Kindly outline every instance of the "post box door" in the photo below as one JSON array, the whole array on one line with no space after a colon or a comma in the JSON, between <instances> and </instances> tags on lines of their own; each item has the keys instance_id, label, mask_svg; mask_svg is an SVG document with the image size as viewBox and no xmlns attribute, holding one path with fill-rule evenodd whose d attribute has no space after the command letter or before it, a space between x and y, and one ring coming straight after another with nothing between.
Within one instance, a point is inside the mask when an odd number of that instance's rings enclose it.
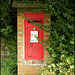
<instances>
[{"instance_id":1,"label":"post box door","mask_svg":"<svg viewBox=\"0 0 75 75\"><path fill-rule=\"evenodd\" d=\"M25 19L24 22L24 36L25 40L24 38L25 44L25 59L28 60L43 60L44 58L44 48L37 39L36 37L41 38L43 41L44 39L44 31L34 24L30 23L29 21ZM33 20L35 22L41 25L44 23L44 13L24 13L24 16L28 17L28 18Z\"/></svg>"}]
</instances>

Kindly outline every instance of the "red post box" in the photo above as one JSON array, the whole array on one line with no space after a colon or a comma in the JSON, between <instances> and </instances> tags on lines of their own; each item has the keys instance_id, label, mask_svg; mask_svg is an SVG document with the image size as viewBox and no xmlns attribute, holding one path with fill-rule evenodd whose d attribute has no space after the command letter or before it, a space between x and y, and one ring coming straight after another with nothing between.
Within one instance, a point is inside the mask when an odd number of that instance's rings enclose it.
<instances>
[{"instance_id":1,"label":"red post box","mask_svg":"<svg viewBox=\"0 0 75 75\"><path fill-rule=\"evenodd\" d=\"M25 19L24 22L24 36L25 50L25 60L43 60L44 58L44 48L40 43L35 36L37 36L37 37L42 39L43 41L44 39L44 31L34 24L30 23L29 21ZM41 25L44 24L44 13L24 13L24 16L27 17L37 23Z\"/></svg>"}]
</instances>

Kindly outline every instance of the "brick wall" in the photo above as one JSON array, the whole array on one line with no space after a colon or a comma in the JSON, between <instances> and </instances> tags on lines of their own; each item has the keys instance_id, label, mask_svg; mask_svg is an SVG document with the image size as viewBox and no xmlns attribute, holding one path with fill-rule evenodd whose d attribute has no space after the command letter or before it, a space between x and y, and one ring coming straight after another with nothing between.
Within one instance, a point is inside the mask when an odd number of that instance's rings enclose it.
<instances>
[{"instance_id":1,"label":"brick wall","mask_svg":"<svg viewBox=\"0 0 75 75\"><path fill-rule=\"evenodd\" d=\"M44 52L44 61L32 60L25 60L24 57L25 53L24 55L25 52L24 49L25 51L24 46L24 19L22 15L21 17L21 13L25 14L24 13L24 12L28 12L30 13L31 12L32 14L31 10L29 11L27 9L27 11L23 9L17 9L17 54L18 68L18 75L39 75L38 70L39 72L40 68L43 68L41 67L46 66L46 64L45 60L49 58L49 55L47 51L45 49ZM45 13L45 20L44 18L45 22L44 20L45 24L44 22L45 25L50 25L50 22L49 24L48 19L52 18L51 17L50 13ZM50 37L50 34L45 32L45 40L49 39L48 38L49 35ZM48 45L48 47L49 47L49 46Z\"/></svg>"}]
</instances>

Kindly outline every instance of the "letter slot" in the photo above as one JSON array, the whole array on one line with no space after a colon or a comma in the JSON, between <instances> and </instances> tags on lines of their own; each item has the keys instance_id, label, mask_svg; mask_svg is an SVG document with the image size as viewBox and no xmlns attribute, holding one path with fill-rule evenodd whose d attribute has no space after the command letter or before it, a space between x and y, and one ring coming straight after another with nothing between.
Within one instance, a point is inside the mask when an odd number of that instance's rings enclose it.
<instances>
[{"instance_id":1,"label":"letter slot","mask_svg":"<svg viewBox=\"0 0 75 75\"><path fill-rule=\"evenodd\" d=\"M42 22L37 20L36 20L32 20L32 22ZM29 23L30 23L29 19L28 22Z\"/></svg>"}]
</instances>

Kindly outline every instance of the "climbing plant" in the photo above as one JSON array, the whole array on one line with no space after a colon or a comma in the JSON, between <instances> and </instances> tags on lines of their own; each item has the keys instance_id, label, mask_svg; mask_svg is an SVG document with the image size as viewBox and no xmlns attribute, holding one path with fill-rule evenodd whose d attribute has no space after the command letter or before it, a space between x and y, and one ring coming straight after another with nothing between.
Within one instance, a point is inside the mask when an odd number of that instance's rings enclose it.
<instances>
[{"instance_id":1,"label":"climbing plant","mask_svg":"<svg viewBox=\"0 0 75 75\"><path fill-rule=\"evenodd\" d=\"M61 74L63 75L68 74L66 75L70 74L74 75L74 6L73 2L72 2L68 0L65 1L65 0L60 1L56 0L57 1L51 0L50 1L46 1L46 5L45 3L44 6L43 10L46 11L50 12L51 14L51 21L49 18L49 20L51 24L50 26L46 26L46 25L39 26L39 25L35 23L35 24L41 28L47 28L43 31L49 32L50 34L49 40L50 39L48 42L45 42L50 45L50 48L46 48L48 51L50 55L50 60L47 60L48 62L47 68L44 68L44 66L41 72L40 70L40 74L42 75L51 74L55 75L53 74L61 75ZM33 23L35 22L30 21Z\"/></svg>"},{"instance_id":2,"label":"climbing plant","mask_svg":"<svg viewBox=\"0 0 75 75\"><path fill-rule=\"evenodd\" d=\"M67 0L57 1L59 0L54 1L54 0L51 1L51 0L48 2L49 7L48 5L48 9L51 13L51 18L52 16L50 23L51 21L50 31L48 31L50 34L50 48L48 50L50 54L50 60L48 60L49 65L48 63L47 68L43 68L41 73L40 74L44 75L48 74L52 74L52 75L56 74L57 75L61 75L61 74L63 75L70 74L74 75L74 53L75 55L74 50L74 5L71 1Z\"/></svg>"}]
</instances>

